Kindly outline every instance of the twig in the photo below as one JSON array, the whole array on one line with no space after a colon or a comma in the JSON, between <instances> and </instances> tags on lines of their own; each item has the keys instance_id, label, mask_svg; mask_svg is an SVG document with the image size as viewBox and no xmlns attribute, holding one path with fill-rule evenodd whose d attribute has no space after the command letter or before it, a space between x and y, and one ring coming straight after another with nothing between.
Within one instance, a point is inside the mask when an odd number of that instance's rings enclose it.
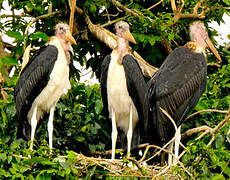
<instances>
[{"instance_id":1,"label":"twig","mask_svg":"<svg viewBox=\"0 0 230 180\"><path fill-rule=\"evenodd\" d=\"M96 151L91 154L98 155L103 155L107 156L112 154L112 150L107 150L109 151L102 152ZM141 149L148 146L150 144L148 143L143 143L145 144L141 144L131 149L132 152L132 150ZM127 151L125 150L127 149L116 149L116 151L123 152Z\"/></svg>"},{"instance_id":2,"label":"twig","mask_svg":"<svg viewBox=\"0 0 230 180\"><path fill-rule=\"evenodd\" d=\"M196 15L198 13L198 9L199 9L201 5L205 0L201 0L194 6L193 11Z\"/></svg>"},{"instance_id":3,"label":"twig","mask_svg":"<svg viewBox=\"0 0 230 180\"><path fill-rule=\"evenodd\" d=\"M192 135L193 134L198 133L204 131L209 131L212 129L210 127L206 126L200 126L202 127L198 127L191 129L187 130L185 133L183 133L181 137L184 138L185 138Z\"/></svg>"},{"instance_id":4,"label":"twig","mask_svg":"<svg viewBox=\"0 0 230 180\"><path fill-rule=\"evenodd\" d=\"M207 7L202 8L202 10L199 14L198 12L198 8L199 9L201 5L205 0L201 0L195 5L193 9L193 13L189 14L183 14L182 11L184 6L184 2L185 1L181 0L182 1L182 5L181 6L177 8L176 5L175 0L171 0L171 5L172 9L175 14L173 20L174 18L174 23L169 26L171 26L175 25L180 19L191 18L193 18L204 19L207 12L211 10Z\"/></svg>"},{"instance_id":5,"label":"twig","mask_svg":"<svg viewBox=\"0 0 230 180\"><path fill-rule=\"evenodd\" d=\"M210 109L204 109L206 110L201 110L194 113L186 117L186 120L185 118L184 122L188 120L190 118L198 114L205 112L212 112L225 113L225 114L228 113L228 110L224 110Z\"/></svg>"},{"instance_id":6,"label":"twig","mask_svg":"<svg viewBox=\"0 0 230 180\"><path fill-rule=\"evenodd\" d=\"M222 121L213 129L212 130L211 132L212 138L208 144L209 147L215 139L215 135L216 135L218 130L220 130L223 126L224 128L224 126L230 119L230 113L227 117L226 115L226 118Z\"/></svg>"},{"instance_id":7,"label":"twig","mask_svg":"<svg viewBox=\"0 0 230 180\"><path fill-rule=\"evenodd\" d=\"M28 17L32 17L31 18L34 16L22 14L16 15L15 14L9 15L3 14L5 15L0 15L1 20L3 18L15 17L14 18Z\"/></svg>"},{"instance_id":8,"label":"twig","mask_svg":"<svg viewBox=\"0 0 230 180\"><path fill-rule=\"evenodd\" d=\"M23 157L22 155L10 154L9 155L9 156L18 157L16 158L25 159L31 159L28 157Z\"/></svg>"},{"instance_id":9,"label":"twig","mask_svg":"<svg viewBox=\"0 0 230 180\"><path fill-rule=\"evenodd\" d=\"M140 16L143 17L143 18L148 20L153 24L155 24L155 21L149 17L144 16L141 12L139 12L136 10L132 10L123 5L118 1L114 0L109 0L112 4L120 9L121 9L127 13L133 16L138 16L136 17Z\"/></svg>"},{"instance_id":10,"label":"twig","mask_svg":"<svg viewBox=\"0 0 230 180\"><path fill-rule=\"evenodd\" d=\"M219 68L222 66L219 64L220 62L217 63L207 63L207 66L215 66ZM219 59L218 60L219 62Z\"/></svg>"},{"instance_id":11,"label":"twig","mask_svg":"<svg viewBox=\"0 0 230 180\"><path fill-rule=\"evenodd\" d=\"M187 174L193 178L192 174L184 167L183 163L181 163L177 157L170 151L155 145L150 145L147 147L151 148L154 147L152 148L160 149L160 150L170 154L176 159L178 164L184 169ZM160 173L156 176L158 176L162 173ZM147 160L143 162L149 161ZM174 165L176 164L173 164L170 166ZM168 168L168 167L169 166L165 167Z\"/></svg>"},{"instance_id":12,"label":"twig","mask_svg":"<svg viewBox=\"0 0 230 180\"><path fill-rule=\"evenodd\" d=\"M121 21L121 20L125 19L131 15L126 15L126 16L119 18L116 19L112 21L110 21L102 25L99 26L101 27L105 27L116 23L117 22Z\"/></svg>"},{"instance_id":13,"label":"twig","mask_svg":"<svg viewBox=\"0 0 230 180\"><path fill-rule=\"evenodd\" d=\"M160 0L160 1L156 3L147 9L148 10L150 10L154 8L164 1L165 0Z\"/></svg>"}]
</instances>

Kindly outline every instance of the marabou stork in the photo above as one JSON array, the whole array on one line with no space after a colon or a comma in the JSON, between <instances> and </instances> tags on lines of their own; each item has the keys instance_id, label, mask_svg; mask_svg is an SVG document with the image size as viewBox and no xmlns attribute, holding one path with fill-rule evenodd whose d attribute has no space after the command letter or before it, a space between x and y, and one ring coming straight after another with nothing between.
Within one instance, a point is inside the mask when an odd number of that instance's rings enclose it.
<instances>
[{"instance_id":1,"label":"marabou stork","mask_svg":"<svg viewBox=\"0 0 230 180\"><path fill-rule=\"evenodd\" d=\"M20 138L31 139L31 143L30 148L33 149L33 143L35 134L35 130L38 122L43 116L45 113L49 112L48 128L49 140L49 146L52 151L53 120L54 112L56 104L61 96L67 93L71 86L69 80L69 66L72 59L72 50L71 43L76 44L75 40L72 36L68 25L63 23L56 24L55 32L55 36L52 36L44 47L41 48L37 54L33 56L22 71L19 79L17 83L14 91L14 95L16 104L16 116L18 123L18 129L17 136Z\"/></svg>"},{"instance_id":2,"label":"marabou stork","mask_svg":"<svg viewBox=\"0 0 230 180\"><path fill-rule=\"evenodd\" d=\"M101 87L102 98L104 106L112 121L112 132L111 136L112 140L112 152L111 159L115 159L115 151L117 136L118 134L117 129L117 125L126 134L127 138L127 156L130 156L131 142L133 146L138 144L140 139L139 131L135 131L137 123L143 119L144 113L143 115L144 98L147 88L142 72L137 62L134 58L129 52L129 41L136 44L136 42L129 30L129 26L125 21L121 21L115 24L115 28L117 37L117 48L114 49L111 54L106 56L102 64L102 70L100 79Z\"/></svg>"},{"instance_id":3,"label":"marabou stork","mask_svg":"<svg viewBox=\"0 0 230 180\"><path fill-rule=\"evenodd\" d=\"M176 48L165 60L157 72L148 83L148 89L146 94L146 98L148 118L145 125L147 131L153 132L153 126L157 134L152 132L150 139L153 143L163 146L175 136L175 156L178 158L180 137L180 127L186 116L188 115L189 111L195 107L199 99L205 90L206 86L207 67L206 66L206 56L205 51L208 46L219 60L221 59L219 55L208 36L207 30L202 22L197 21L190 24L190 35L191 41L187 43L182 47ZM173 120L178 128L177 135L175 135L175 129L173 124L166 115L168 113ZM172 156L169 156L168 161L170 165L172 161ZM167 113L164 113L160 108L164 109ZM173 144L171 144L170 148L172 152Z\"/></svg>"}]
</instances>

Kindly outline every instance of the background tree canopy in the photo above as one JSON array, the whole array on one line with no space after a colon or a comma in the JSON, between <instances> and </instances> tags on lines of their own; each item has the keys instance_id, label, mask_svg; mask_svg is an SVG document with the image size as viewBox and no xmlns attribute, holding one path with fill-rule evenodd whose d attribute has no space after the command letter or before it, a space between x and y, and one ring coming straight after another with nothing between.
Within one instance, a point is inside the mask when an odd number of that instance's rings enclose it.
<instances>
[{"instance_id":1,"label":"background tree canopy","mask_svg":"<svg viewBox=\"0 0 230 180\"><path fill-rule=\"evenodd\" d=\"M55 150L52 156L47 154L47 134L46 127L47 121L41 121L36 133L37 141L34 152L29 152L27 142L16 139L16 124L13 118L15 114L15 106L13 98L13 89L19 76L23 54L26 47L32 43L30 56L34 54L39 47L43 46L54 33L54 26L60 21L68 23L70 18L70 6L68 1L62 0L7 0L11 8L12 15L1 15L0 28L1 32L15 39L11 45L0 36L0 152L0 178L7 179L15 178L34 179L54 177L58 179L66 178L87 177L107 178L111 174L117 176L122 174L124 176L153 177L152 166L138 172L124 171L112 171L108 168L86 158L82 158L75 152L90 156L95 155L99 151L110 150L110 123L102 114L103 105L102 104L99 84L87 85L79 82L79 71L73 67L71 78L72 89L58 104L55 112L54 133L54 144ZM219 23L223 22L223 13L229 14L230 0L215 0L211 1L205 0L133 0L129 1L119 0L86 0L76 2L73 34L78 43L74 47L74 61L91 68L98 78L100 73L100 66L105 56L111 52L110 48L114 46L113 41L107 40L114 37L107 30L114 33L114 23L121 20L128 22L132 33L137 42L136 46L131 44L133 50L149 63L145 68L155 69L150 66L159 67L170 52L177 47L183 45L189 41L188 25L195 20L202 20L208 27L208 23L215 21ZM181 159L184 167L180 166L173 168L173 172L183 178L208 179L219 179L230 178L230 133L229 129L230 75L230 53L228 49L217 44L213 37L218 35L214 29L208 28L211 39L217 47L222 59L220 64L213 55L207 51L209 65L208 70L208 81L206 90L195 109L198 113L187 120L183 126L183 143L187 149ZM17 67L13 77L7 77L13 66ZM27 30L34 28L35 32L31 33ZM90 53L90 59L86 58L86 53ZM0 5L2 10L3 0L0 0ZM203 136L197 139L203 132L207 132ZM21 14L16 14L16 10L20 10ZM128 163L127 159L123 158L123 162ZM32 159L27 159L29 153ZM150 152L146 155L151 157ZM147 82L149 77L145 77Z\"/></svg>"}]
</instances>

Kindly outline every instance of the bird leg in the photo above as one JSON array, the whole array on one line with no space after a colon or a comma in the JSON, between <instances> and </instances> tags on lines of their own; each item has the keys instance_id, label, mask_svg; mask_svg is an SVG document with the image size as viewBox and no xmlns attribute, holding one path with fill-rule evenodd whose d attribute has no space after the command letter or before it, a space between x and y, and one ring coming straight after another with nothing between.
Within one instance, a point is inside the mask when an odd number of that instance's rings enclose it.
<instances>
[{"instance_id":1,"label":"bird leg","mask_svg":"<svg viewBox=\"0 0 230 180\"><path fill-rule=\"evenodd\" d=\"M114 110L112 108L112 152L111 159L114 160L115 158L115 151L117 136L118 134L116 124L116 118Z\"/></svg>"},{"instance_id":2,"label":"bird leg","mask_svg":"<svg viewBox=\"0 0 230 180\"><path fill-rule=\"evenodd\" d=\"M131 143L133 130L132 127L132 115L133 113L132 108L132 104L130 107L130 115L129 128L127 134L127 157L130 157Z\"/></svg>"},{"instance_id":3,"label":"bird leg","mask_svg":"<svg viewBox=\"0 0 230 180\"><path fill-rule=\"evenodd\" d=\"M172 154L168 153L168 166L172 164L173 158ZM173 153L173 149L174 141L172 141L168 146L168 150L172 153Z\"/></svg>"},{"instance_id":4,"label":"bird leg","mask_svg":"<svg viewBox=\"0 0 230 180\"><path fill-rule=\"evenodd\" d=\"M55 106L52 106L50 110L49 120L47 125L48 127L49 142L50 152L52 152L53 145L52 144L53 129L53 120L54 114Z\"/></svg>"},{"instance_id":5,"label":"bird leg","mask_svg":"<svg viewBox=\"0 0 230 180\"><path fill-rule=\"evenodd\" d=\"M175 145L174 149L175 147L174 152L175 150L174 154L175 152L175 157L178 158L179 154L179 148L181 136L180 132L181 130L181 126L179 126L176 131L175 136ZM177 163L177 159L174 158L173 163L176 164Z\"/></svg>"},{"instance_id":6,"label":"bird leg","mask_svg":"<svg viewBox=\"0 0 230 180\"><path fill-rule=\"evenodd\" d=\"M37 110L37 106L35 106L33 112L31 120L31 138L30 149L33 150L33 144L35 133L36 128L37 124L37 118L36 120Z\"/></svg>"}]
</instances>

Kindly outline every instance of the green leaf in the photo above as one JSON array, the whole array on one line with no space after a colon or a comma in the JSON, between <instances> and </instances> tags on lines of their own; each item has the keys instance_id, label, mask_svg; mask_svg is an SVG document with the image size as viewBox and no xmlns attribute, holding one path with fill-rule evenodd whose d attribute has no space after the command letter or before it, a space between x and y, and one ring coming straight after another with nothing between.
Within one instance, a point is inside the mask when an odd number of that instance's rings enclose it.
<instances>
[{"instance_id":1,"label":"green leaf","mask_svg":"<svg viewBox=\"0 0 230 180\"><path fill-rule=\"evenodd\" d=\"M0 59L1 63L2 64L8 66L18 65L18 61L16 59L9 56L6 56Z\"/></svg>"},{"instance_id":2,"label":"green leaf","mask_svg":"<svg viewBox=\"0 0 230 180\"><path fill-rule=\"evenodd\" d=\"M215 145L217 149L220 148L223 144L225 140L225 139L222 135L218 135L215 140Z\"/></svg>"},{"instance_id":3,"label":"green leaf","mask_svg":"<svg viewBox=\"0 0 230 180\"><path fill-rule=\"evenodd\" d=\"M230 88L230 83L226 84L224 84L223 87L225 87Z\"/></svg>"},{"instance_id":4,"label":"green leaf","mask_svg":"<svg viewBox=\"0 0 230 180\"><path fill-rule=\"evenodd\" d=\"M5 177L10 177L11 174L10 174L8 170L7 171L4 169L0 168L0 178Z\"/></svg>"},{"instance_id":5,"label":"green leaf","mask_svg":"<svg viewBox=\"0 0 230 180\"><path fill-rule=\"evenodd\" d=\"M35 164L36 163L44 165L49 165L53 166L54 165L58 163L56 163L51 161L45 158L33 157L31 159L23 161L27 164Z\"/></svg>"},{"instance_id":6,"label":"green leaf","mask_svg":"<svg viewBox=\"0 0 230 180\"><path fill-rule=\"evenodd\" d=\"M221 161L219 164L223 172L229 176L230 178L230 172L229 163L228 165L225 161Z\"/></svg>"},{"instance_id":7,"label":"green leaf","mask_svg":"<svg viewBox=\"0 0 230 180\"><path fill-rule=\"evenodd\" d=\"M22 36L20 32L16 31L14 31L8 30L10 31L6 31L6 34L11 37L17 39L19 41L23 41L24 37Z\"/></svg>"},{"instance_id":8,"label":"green leaf","mask_svg":"<svg viewBox=\"0 0 230 180\"><path fill-rule=\"evenodd\" d=\"M209 179L212 180L225 180L224 176L221 174L217 174L211 178Z\"/></svg>"},{"instance_id":9,"label":"green leaf","mask_svg":"<svg viewBox=\"0 0 230 180\"><path fill-rule=\"evenodd\" d=\"M47 36L47 34L43 32L38 31L34 33L29 36L34 40L36 40L40 38L46 42L49 40L49 36Z\"/></svg>"},{"instance_id":10,"label":"green leaf","mask_svg":"<svg viewBox=\"0 0 230 180\"><path fill-rule=\"evenodd\" d=\"M6 153L0 153L0 160L4 161L8 158L7 157Z\"/></svg>"},{"instance_id":11,"label":"green leaf","mask_svg":"<svg viewBox=\"0 0 230 180\"><path fill-rule=\"evenodd\" d=\"M95 110L96 114L100 114L103 108L103 104L101 100L99 99L97 99L95 103Z\"/></svg>"},{"instance_id":12,"label":"green leaf","mask_svg":"<svg viewBox=\"0 0 230 180\"><path fill-rule=\"evenodd\" d=\"M148 39L150 44L151 44L152 47L155 43L156 42L154 37L149 37Z\"/></svg>"},{"instance_id":13,"label":"green leaf","mask_svg":"<svg viewBox=\"0 0 230 180\"><path fill-rule=\"evenodd\" d=\"M227 4L229 7L230 5L230 0L223 0L223 2Z\"/></svg>"},{"instance_id":14,"label":"green leaf","mask_svg":"<svg viewBox=\"0 0 230 180\"><path fill-rule=\"evenodd\" d=\"M83 142L85 139L85 138L81 136L77 136L76 140L79 142Z\"/></svg>"}]
</instances>

